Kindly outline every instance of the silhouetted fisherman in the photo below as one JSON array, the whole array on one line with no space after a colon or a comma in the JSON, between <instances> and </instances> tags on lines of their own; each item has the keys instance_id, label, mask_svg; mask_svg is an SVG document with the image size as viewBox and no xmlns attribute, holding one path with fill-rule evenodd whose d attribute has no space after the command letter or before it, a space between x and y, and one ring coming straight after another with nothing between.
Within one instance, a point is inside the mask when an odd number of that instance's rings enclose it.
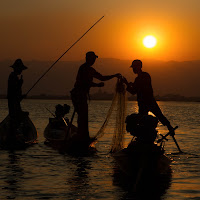
<instances>
[{"instance_id":1,"label":"silhouetted fisherman","mask_svg":"<svg viewBox=\"0 0 200 200\"><path fill-rule=\"evenodd\" d=\"M149 74L147 72L143 72L142 69L142 61L140 60L135 60L131 63L133 64L130 66L133 70L134 73L138 75L135 80L133 84L132 82L128 83L128 81L124 78L123 77L124 82L127 86L127 91L134 95L135 94L137 94L137 98L139 109L139 114L144 115L148 115L148 112L151 111L159 120L163 125L167 126L168 129L174 133L173 128L170 123L167 119L163 114L160 109L155 99L153 94L153 90L151 82L151 78Z\"/></svg>"},{"instance_id":2,"label":"silhouetted fisherman","mask_svg":"<svg viewBox=\"0 0 200 200\"><path fill-rule=\"evenodd\" d=\"M11 67L12 67L14 71L9 75L8 81L8 85L7 96L8 102L9 114L11 118L15 118L17 119L20 115L24 113L28 114L28 112L24 112L22 111L20 103L23 98L25 98L25 95L22 95L22 90L23 78L22 74L20 78L18 77L22 72L22 71L27 69L26 65L25 67L21 59L17 59Z\"/></svg>"},{"instance_id":3,"label":"silhouetted fisherman","mask_svg":"<svg viewBox=\"0 0 200 200\"><path fill-rule=\"evenodd\" d=\"M104 82L96 83L93 82L93 78L95 78L101 81L106 81L111 79L115 77L121 77L121 74L116 74L112 75L104 76L97 72L92 66L95 62L98 57L94 52L90 51L86 53L86 62L80 66L76 79L76 81L73 89L71 92L71 97L76 113L77 111L78 117L78 121L77 119L78 127L78 134L80 139L87 144L89 142L90 144L90 140L88 126L88 105L87 101L89 98L89 92L91 87L104 87Z\"/></svg>"},{"instance_id":4,"label":"silhouetted fisherman","mask_svg":"<svg viewBox=\"0 0 200 200\"><path fill-rule=\"evenodd\" d=\"M63 122L65 121L68 125L69 123L69 119L66 117L64 116L69 113L70 109L70 106L66 104L65 104L62 106L61 104L57 104L55 108L56 108L55 113L55 118L59 121L66 126L67 125Z\"/></svg>"}]
</instances>

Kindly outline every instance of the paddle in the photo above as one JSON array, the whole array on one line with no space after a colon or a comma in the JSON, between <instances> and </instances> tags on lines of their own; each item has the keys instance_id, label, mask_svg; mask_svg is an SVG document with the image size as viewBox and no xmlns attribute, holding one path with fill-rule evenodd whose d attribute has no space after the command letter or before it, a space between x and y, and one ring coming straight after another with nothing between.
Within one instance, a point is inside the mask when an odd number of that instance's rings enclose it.
<instances>
[{"instance_id":1,"label":"paddle","mask_svg":"<svg viewBox=\"0 0 200 200\"><path fill-rule=\"evenodd\" d=\"M167 136L170 135L171 135L171 136L173 139L180 153L183 153L180 148L176 140L174 135L172 133L172 135L170 134L178 128L178 126L177 126L174 128L165 135L164 136L162 135L161 134L162 138L158 140L157 139L157 143L161 143L163 140L167 140Z\"/></svg>"},{"instance_id":2,"label":"paddle","mask_svg":"<svg viewBox=\"0 0 200 200\"><path fill-rule=\"evenodd\" d=\"M175 135L171 135L180 153L183 153L178 144L174 136Z\"/></svg>"},{"instance_id":3,"label":"paddle","mask_svg":"<svg viewBox=\"0 0 200 200\"><path fill-rule=\"evenodd\" d=\"M76 112L75 109L74 109L71 119L69 123L67 131L64 138L64 145L66 141L70 131L74 117Z\"/></svg>"}]
</instances>

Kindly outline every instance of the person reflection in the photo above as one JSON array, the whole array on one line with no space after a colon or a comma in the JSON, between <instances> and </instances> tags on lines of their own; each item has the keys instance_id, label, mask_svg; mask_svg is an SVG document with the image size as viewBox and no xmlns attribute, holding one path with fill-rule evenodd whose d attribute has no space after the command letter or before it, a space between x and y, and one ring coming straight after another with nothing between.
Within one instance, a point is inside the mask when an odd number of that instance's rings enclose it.
<instances>
[{"instance_id":1,"label":"person reflection","mask_svg":"<svg viewBox=\"0 0 200 200\"><path fill-rule=\"evenodd\" d=\"M24 172L22 167L20 167L19 163L19 159L18 155L13 152L10 152L9 155L9 163L6 168L6 173L7 173L4 179L5 179L5 185L4 189L7 190L7 195L6 199L13 199L17 198L18 195L19 197L19 192L21 188L22 179L23 179Z\"/></svg>"},{"instance_id":2,"label":"person reflection","mask_svg":"<svg viewBox=\"0 0 200 200\"><path fill-rule=\"evenodd\" d=\"M76 199L88 199L92 197L93 195L91 194L92 190L90 183L89 173L88 170L91 169L91 165L90 161L83 157L77 157L73 162L76 168L74 172L75 173L71 173L71 178L70 176L67 180L67 184L70 185L70 190L73 194L73 197L76 193Z\"/></svg>"}]
</instances>

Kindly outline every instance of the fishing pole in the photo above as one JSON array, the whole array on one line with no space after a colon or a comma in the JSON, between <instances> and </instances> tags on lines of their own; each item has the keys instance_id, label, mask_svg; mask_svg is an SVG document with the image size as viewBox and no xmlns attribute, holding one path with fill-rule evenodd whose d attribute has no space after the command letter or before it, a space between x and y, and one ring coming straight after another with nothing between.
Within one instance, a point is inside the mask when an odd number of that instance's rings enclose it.
<instances>
[{"instance_id":1,"label":"fishing pole","mask_svg":"<svg viewBox=\"0 0 200 200\"><path fill-rule=\"evenodd\" d=\"M56 117L56 115L49 110L49 109L45 107L48 112L54 117Z\"/></svg>"},{"instance_id":2,"label":"fishing pole","mask_svg":"<svg viewBox=\"0 0 200 200\"><path fill-rule=\"evenodd\" d=\"M77 43L91 30L94 26L104 18L104 16L103 16L93 24L81 37L77 40L58 58L46 71L33 85L27 92L25 95L27 96L29 92L33 89L42 78L50 71L53 67L66 53Z\"/></svg>"}]
</instances>

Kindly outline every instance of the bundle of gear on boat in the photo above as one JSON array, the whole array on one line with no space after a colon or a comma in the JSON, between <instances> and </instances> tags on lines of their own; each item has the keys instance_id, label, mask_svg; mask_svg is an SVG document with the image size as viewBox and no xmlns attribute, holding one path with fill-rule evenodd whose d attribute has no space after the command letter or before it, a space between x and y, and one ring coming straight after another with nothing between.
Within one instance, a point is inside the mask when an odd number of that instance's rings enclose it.
<instances>
[{"instance_id":1,"label":"bundle of gear on boat","mask_svg":"<svg viewBox=\"0 0 200 200\"><path fill-rule=\"evenodd\" d=\"M147 144L153 144L157 136L157 132L156 128L158 123L158 119L155 117L151 115L146 115L134 114L130 114L132 115L128 115L125 122L126 122L126 129L128 133L129 131L131 135L135 137L136 137L136 141L141 142Z\"/></svg>"},{"instance_id":2,"label":"bundle of gear on boat","mask_svg":"<svg viewBox=\"0 0 200 200\"><path fill-rule=\"evenodd\" d=\"M149 149L149 150L158 152L162 153L165 151L161 148L163 147L157 146L155 143L155 139L156 141L158 131L156 130L158 123L158 119L155 117L151 115L146 115L134 114L130 114L132 115L128 115L125 122L126 122L126 128L127 132L131 132L130 133L133 137L132 141L130 143L127 148L128 150L133 151L131 150L137 151L142 149L141 148ZM144 150L144 149L142 150L143 152Z\"/></svg>"}]
</instances>

